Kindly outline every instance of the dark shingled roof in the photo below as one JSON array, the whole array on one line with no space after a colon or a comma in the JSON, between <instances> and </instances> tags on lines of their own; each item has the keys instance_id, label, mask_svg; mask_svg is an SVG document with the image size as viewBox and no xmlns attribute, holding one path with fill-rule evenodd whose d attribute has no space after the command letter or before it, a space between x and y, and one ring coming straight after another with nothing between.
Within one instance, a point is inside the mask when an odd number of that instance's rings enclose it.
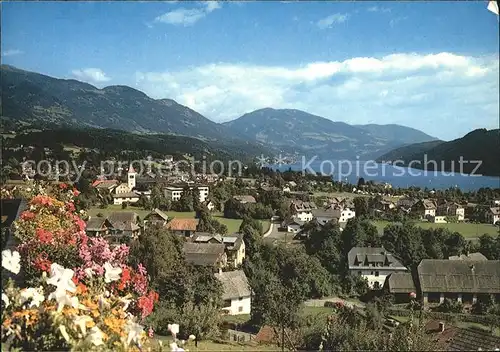
<instances>
[{"instance_id":1,"label":"dark shingled roof","mask_svg":"<svg viewBox=\"0 0 500 352\"><path fill-rule=\"evenodd\" d=\"M403 272L399 272L397 273L393 273L388 276L386 280L390 293L405 293L416 292L415 287L411 273Z\"/></svg>"},{"instance_id":2,"label":"dark shingled roof","mask_svg":"<svg viewBox=\"0 0 500 352\"><path fill-rule=\"evenodd\" d=\"M447 259L452 260L465 260L480 261L484 261L488 260L483 254L479 252L474 252L476 253L471 253L467 255L463 254L459 256L451 256Z\"/></svg>"},{"instance_id":3,"label":"dark shingled roof","mask_svg":"<svg viewBox=\"0 0 500 352\"><path fill-rule=\"evenodd\" d=\"M86 224L86 230L89 231L98 231L102 230L102 228L107 219L102 217L90 217Z\"/></svg>"},{"instance_id":4,"label":"dark shingled roof","mask_svg":"<svg viewBox=\"0 0 500 352\"><path fill-rule=\"evenodd\" d=\"M420 285L422 292L463 293L487 293L496 294L500 293L500 260L477 261L467 260L445 260L423 259L417 268Z\"/></svg>"},{"instance_id":5,"label":"dark shingled roof","mask_svg":"<svg viewBox=\"0 0 500 352\"><path fill-rule=\"evenodd\" d=\"M224 253L225 249L225 244L199 243L191 243L189 242L184 244L183 250L186 261L190 262L196 265L212 266L216 264L220 259Z\"/></svg>"},{"instance_id":6,"label":"dark shingled roof","mask_svg":"<svg viewBox=\"0 0 500 352\"><path fill-rule=\"evenodd\" d=\"M443 332L440 331L439 326L439 321L432 320L425 324L426 333L432 336L432 340L436 341L437 349L451 351L478 351L476 350L491 351L500 348L500 337L493 335L487 331L477 328L461 328L445 323Z\"/></svg>"},{"instance_id":7,"label":"dark shingled roof","mask_svg":"<svg viewBox=\"0 0 500 352\"><path fill-rule=\"evenodd\" d=\"M157 208L154 208L149 214L145 216L145 220L149 220L152 218L161 219L165 221L169 220L168 219L168 215L162 211Z\"/></svg>"},{"instance_id":8,"label":"dark shingled roof","mask_svg":"<svg viewBox=\"0 0 500 352\"><path fill-rule=\"evenodd\" d=\"M251 290L247 278L245 274L242 270L235 270L237 271L232 271L217 273L215 275L218 280L220 280L223 286L223 292L222 299L226 300L238 298L243 297L247 297L251 295Z\"/></svg>"},{"instance_id":9,"label":"dark shingled roof","mask_svg":"<svg viewBox=\"0 0 500 352\"><path fill-rule=\"evenodd\" d=\"M238 195L233 197L233 199L234 199L241 203L256 203L256 198L250 195Z\"/></svg>"},{"instance_id":10,"label":"dark shingled roof","mask_svg":"<svg viewBox=\"0 0 500 352\"><path fill-rule=\"evenodd\" d=\"M114 228L124 231L134 231L139 229L139 226L137 224L139 218L138 214L134 212L122 211L118 211L116 212L112 212L107 218Z\"/></svg>"},{"instance_id":11,"label":"dark shingled roof","mask_svg":"<svg viewBox=\"0 0 500 352\"><path fill-rule=\"evenodd\" d=\"M383 266L376 267L380 270L383 270L383 268L390 268L392 269L406 271L407 269L400 263L398 259L394 257L391 253L387 252L383 247L353 247L348 254L348 261L349 269L358 269L369 268L373 270L374 266L368 266L370 267L364 265L365 259L369 262L375 261L384 263ZM362 265L356 265L360 263Z\"/></svg>"}]
</instances>

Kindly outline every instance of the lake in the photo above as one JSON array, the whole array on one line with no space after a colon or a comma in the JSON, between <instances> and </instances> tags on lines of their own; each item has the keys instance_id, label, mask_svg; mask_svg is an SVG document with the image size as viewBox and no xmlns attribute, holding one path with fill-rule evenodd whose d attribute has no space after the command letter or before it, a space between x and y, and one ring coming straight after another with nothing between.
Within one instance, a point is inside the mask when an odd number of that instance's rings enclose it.
<instances>
[{"instance_id":1,"label":"lake","mask_svg":"<svg viewBox=\"0 0 500 352\"><path fill-rule=\"evenodd\" d=\"M337 161L320 161L316 160L311 162L304 160L294 164L278 165L270 165L268 166L281 171L285 171L290 168L295 171L298 171L306 169L310 172L321 172L332 176L335 181L346 181L353 184L357 184L359 178L363 177L365 181L372 180L377 182L388 183L395 187L400 187L407 188L411 186L433 189L446 189L452 187L457 187L465 191L476 190L483 187L500 188L500 177L496 177L473 175L474 176L443 171L428 171L404 167L395 166L388 164L378 164L373 162L359 161L349 161L345 160Z\"/></svg>"}]
</instances>

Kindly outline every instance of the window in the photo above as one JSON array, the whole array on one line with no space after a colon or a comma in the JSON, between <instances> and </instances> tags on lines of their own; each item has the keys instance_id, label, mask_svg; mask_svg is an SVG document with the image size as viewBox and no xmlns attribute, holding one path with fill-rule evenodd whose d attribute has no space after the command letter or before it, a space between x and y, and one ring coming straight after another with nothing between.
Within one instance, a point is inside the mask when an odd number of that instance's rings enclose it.
<instances>
[{"instance_id":1,"label":"window","mask_svg":"<svg viewBox=\"0 0 500 352\"><path fill-rule=\"evenodd\" d=\"M238 312L242 312L243 310L243 306L239 306L238 308Z\"/></svg>"},{"instance_id":2,"label":"window","mask_svg":"<svg viewBox=\"0 0 500 352\"><path fill-rule=\"evenodd\" d=\"M380 276L379 275L379 271L376 271L375 274L376 277Z\"/></svg>"},{"instance_id":3,"label":"window","mask_svg":"<svg viewBox=\"0 0 500 352\"><path fill-rule=\"evenodd\" d=\"M240 302L242 299L243 301L243 297L239 297Z\"/></svg>"}]
</instances>

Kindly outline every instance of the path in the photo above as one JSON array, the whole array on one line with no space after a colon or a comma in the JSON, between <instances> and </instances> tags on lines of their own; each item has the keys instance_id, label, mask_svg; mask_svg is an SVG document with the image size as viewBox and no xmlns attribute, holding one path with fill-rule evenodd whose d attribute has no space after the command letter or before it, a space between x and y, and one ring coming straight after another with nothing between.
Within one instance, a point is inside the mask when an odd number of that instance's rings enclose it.
<instances>
[{"instance_id":1,"label":"path","mask_svg":"<svg viewBox=\"0 0 500 352\"><path fill-rule=\"evenodd\" d=\"M304 302L304 305L310 307L322 307L324 306L326 302L330 302L337 303L337 302L342 303L346 306L351 307L356 307L361 309L365 309L365 304L361 302L357 302L353 301L345 300L341 298L337 297L328 297L330 298L314 299L308 300Z\"/></svg>"}]
</instances>

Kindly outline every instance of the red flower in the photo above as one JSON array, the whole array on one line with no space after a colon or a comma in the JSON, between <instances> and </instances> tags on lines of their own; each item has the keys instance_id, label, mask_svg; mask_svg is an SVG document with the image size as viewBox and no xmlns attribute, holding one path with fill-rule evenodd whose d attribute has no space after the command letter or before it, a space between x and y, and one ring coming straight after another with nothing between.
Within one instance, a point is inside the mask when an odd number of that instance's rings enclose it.
<instances>
[{"instance_id":1,"label":"red flower","mask_svg":"<svg viewBox=\"0 0 500 352\"><path fill-rule=\"evenodd\" d=\"M158 298L158 294L154 291L150 291L148 295L143 296L138 299L137 306L141 309L142 313L141 315L143 319L152 313L154 305Z\"/></svg>"},{"instance_id":2,"label":"red flower","mask_svg":"<svg viewBox=\"0 0 500 352\"><path fill-rule=\"evenodd\" d=\"M59 183L59 188L65 190L63 189L67 189L68 186L66 185L68 184L62 183L60 185Z\"/></svg>"},{"instance_id":3,"label":"red flower","mask_svg":"<svg viewBox=\"0 0 500 352\"><path fill-rule=\"evenodd\" d=\"M29 211L25 211L20 215L22 216L20 216L22 220L30 220L35 218L35 214L33 212Z\"/></svg>"},{"instance_id":4,"label":"red flower","mask_svg":"<svg viewBox=\"0 0 500 352\"><path fill-rule=\"evenodd\" d=\"M40 228L36 230L36 235L39 241L43 243L51 243L53 240L53 236L51 232Z\"/></svg>"},{"instance_id":5,"label":"red flower","mask_svg":"<svg viewBox=\"0 0 500 352\"><path fill-rule=\"evenodd\" d=\"M127 266L122 269L122 273L121 280L118 286L118 289L122 290L126 287L130 280L131 279L130 270Z\"/></svg>"},{"instance_id":6,"label":"red flower","mask_svg":"<svg viewBox=\"0 0 500 352\"><path fill-rule=\"evenodd\" d=\"M77 277L75 275L74 277L73 275L72 280L75 284L76 285L78 286L79 285L79 281Z\"/></svg>"},{"instance_id":7,"label":"red flower","mask_svg":"<svg viewBox=\"0 0 500 352\"><path fill-rule=\"evenodd\" d=\"M80 190L79 192L76 188L74 189L73 190L73 195L76 197L80 194Z\"/></svg>"},{"instance_id":8,"label":"red flower","mask_svg":"<svg viewBox=\"0 0 500 352\"><path fill-rule=\"evenodd\" d=\"M73 203L72 202L68 202L67 204L66 202L66 206L65 204L67 210L70 212L74 212L75 211L75 207Z\"/></svg>"},{"instance_id":9,"label":"red flower","mask_svg":"<svg viewBox=\"0 0 500 352\"><path fill-rule=\"evenodd\" d=\"M52 264L47 258L47 254L44 252L43 252L34 260L33 264L37 269L48 272L50 271L51 264Z\"/></svg>"}]
</instances>

